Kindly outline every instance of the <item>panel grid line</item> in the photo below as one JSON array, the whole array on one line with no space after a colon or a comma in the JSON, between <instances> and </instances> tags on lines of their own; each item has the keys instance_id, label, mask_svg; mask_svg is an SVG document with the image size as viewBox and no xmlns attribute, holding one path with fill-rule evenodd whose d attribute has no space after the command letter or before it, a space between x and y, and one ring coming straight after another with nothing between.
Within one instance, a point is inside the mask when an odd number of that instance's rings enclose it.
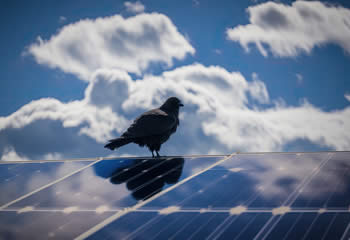
<instances>
[{"instance_id":1,"label":"panel grid line","mask_svg":"<svg viewBox=\"0 0 350 240\"><path fill-rule=\"evenodd\" d=\"M341 238L341 240L347 240L345 239L350 229L350 223L349 223L343 234Z\"/></svg>"},{"instance_id":2,"label":"panel grid line","mask_svg":"<svg viewBox=\"0 0 350 240\"><path fill-rule=\"evenodd\" d=\"M229 155L209 166L201 171L198 172L188 177L168 188L160 192L152 197L133 206L128 208L126 208L119 212L109 217L103 221L77 237L75 239L79 240L84 239L90 236L104 227L110 223L130 212L134 211L147 204L157 198L176 188L197 176L218 165L231 158L236 155L236 153L232 153L234 154Z\"/></svg>"},{"instance_id":3,"label":"panel grid line","mask_svg":"<svg viewBox=\"0 0 350 240\"><path fill-rule=\"evenodd\" d=\"M288 206L292 205L292 204L298 196L299 190L301 189L308 184L311 180L320 170L331 158L334 154L328 153L328 156L320 163L318 167L314 169L310 175L304 178L304 179L299 185L289 196L283 203L282 206ZM254 238L254 240L260 239L258 238L264 239L270 234L273 229L277 224L282 217L280 216L282 215L273 215L265 224L260 230ZM272 223L272 225L268 230L267 228L276 217L277 217L277 221Z\"/></svg>"}]
</instances>

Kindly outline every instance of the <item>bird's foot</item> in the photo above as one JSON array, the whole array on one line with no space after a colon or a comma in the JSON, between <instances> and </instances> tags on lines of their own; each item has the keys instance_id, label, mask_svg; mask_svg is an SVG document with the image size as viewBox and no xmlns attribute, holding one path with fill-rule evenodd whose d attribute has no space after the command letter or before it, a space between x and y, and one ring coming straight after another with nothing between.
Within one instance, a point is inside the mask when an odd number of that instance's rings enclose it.
<instances>
[{"instance_id":1,"label":"bird's foot","mask_svg":"<svg viewBox=\"0 0 350 240\"><path fill-rule=\"evenodd\" d=\"M161 157L158 152L159 151L156 151L156 155L158 155L155 157L160 158Z\"/></svg>"}]
</instances>

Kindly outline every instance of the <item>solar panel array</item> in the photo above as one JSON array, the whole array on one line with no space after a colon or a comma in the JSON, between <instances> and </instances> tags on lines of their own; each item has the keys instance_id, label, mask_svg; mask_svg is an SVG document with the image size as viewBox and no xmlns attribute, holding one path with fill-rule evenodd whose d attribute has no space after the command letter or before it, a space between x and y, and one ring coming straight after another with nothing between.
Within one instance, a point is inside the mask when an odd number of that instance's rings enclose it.
<instances>
[{"instance_id":1,"label":"solar panel array","mask_svg":"<svg viewBox=\"0 0 350 240\"><path fill-rule=\"evenodd\" d=\"M217 156L168 157L159 159L145 158L131 158L89 159L57 161L0 162L0 239L60 239L64 238L89 239L333 239L350 239L350 152L321 152L319 153L266 153L236 154Z\"/></svg>"}]
</instances>

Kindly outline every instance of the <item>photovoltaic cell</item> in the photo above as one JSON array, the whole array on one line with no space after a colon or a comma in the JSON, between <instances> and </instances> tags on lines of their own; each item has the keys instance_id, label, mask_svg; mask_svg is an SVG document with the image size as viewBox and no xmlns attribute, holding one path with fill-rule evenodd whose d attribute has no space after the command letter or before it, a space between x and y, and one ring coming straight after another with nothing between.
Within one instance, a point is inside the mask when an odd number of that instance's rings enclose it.
<instances>
[{"instance_id":1,"label":"photovoltaic cell","mask_svg":"<svg viewBox=\"0 0 350 240\"><path fill-rule=\"evenodd\" d=\"M72 239L78 236L81 232L86 231L113 213L108 212L97 214L94 212L76 212L66 213L51 211L41 211L43 212L31 211L19 213L13 211L0 211L0 239L5 239L9 240L16 239Z\"/></svg>"},{"instance_id":2,"label":"photovoltaic cell","mask_svg":"<svg viewBox=\"0 0 350 240\"><path fill-rule=\"evenodd\" d=\"M322 152L320 153L274 153L234 154L230 156L204 157L171 157L162 159L138 158L120 158L98 161L90 166L73 171L46 163L53 168L39 171L44 176L60 169L71 174L36 192L0 210L0 236L20 237L34 230L35 234L34 238L57 237L99 239L348 239L350 235L350 178L350 152ZM6 171L3 175L5 179L17 175ZM26 180L30 182L32 178L30 174ZM43 230L36 230L42 224ZM23 181L18 178L16 183ZM51 225L48 219L53 219Z\"/></svg>"}]
</instances>

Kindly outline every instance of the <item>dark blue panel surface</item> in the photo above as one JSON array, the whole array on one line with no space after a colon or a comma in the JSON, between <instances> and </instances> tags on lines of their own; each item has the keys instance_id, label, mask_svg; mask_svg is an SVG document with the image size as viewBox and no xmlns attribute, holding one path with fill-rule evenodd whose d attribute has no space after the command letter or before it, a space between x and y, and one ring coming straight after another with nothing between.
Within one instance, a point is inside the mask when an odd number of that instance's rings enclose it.
<instances>
[{"instance_id":1,"label":"dark blue panel surface","mask_svg":"<svg viewBox=\"0 0 350 240\"><path fill-rule=\"evenodd\" d=\"M349 223L350 219L350 213L325 213L321 214L313 213L290 213L283 216L279 222L274 226L269 235L267 239L286 239L290 240L297 239L341 239L341 238Z\"/></svg>"},{"instance_id":2,"label":"dark blue panel surface","mask_svg":"<svg viewBox=\"0 0 350 240\"><path fill-rule=\"evenodd\" d=\"M77 236L82 232L86 231L100 222L112 214L111 212L107 212L98 214L95 212L77 212L67 213L50 211L36 212L25 212L21 213L0 211L0 239L12 240L15 239L72 239Z\"/></svg>"},{"instance_id":3,"label":"dark blue panel surface","mask_svg":"<svg viewBox=\"0 0 350 240\"><path fill-rule=\"evenodd\" d=\"M130 213L118 219L92 236L97 239L100 234L116 234L116 232L127 232L129 237L137 239L186 239L190 238L197 239L265 239L338 239L349 234L348 221L350 217L349 207L349 154L339 153L290 153L286 154L239 154L192 178L183 182L173 190L152 200L140 208L138 212ZM117 230L122 221L137 222L136 218L143 215L150 216L146 223L141 222L134 228ZM174 211L168 215L159 214L168 207L173 207Z\"/></svg>"},{"instance_id":4,"label":"dark blue panel surface","mask_svg":"<svg viewBox=\"0 0 350 240\"><path fill-rule=\"evenodd\" d=\"M197 213L175 213L167 215L163 215L146 212L135 212L126 215L111 224L87 239L99 239L103 236L104 238L117 239L191 239L189 238L198 239L204 239L222 223L225 219L229 217L229 214L225 213L205 213L201 214ZM137 220L141 218L141 222ZM125 224L127 223L134 223L132 224Z\"/></svg>"},{"instance_id":5,"label":"dark blue panel surface","mask_svg":"<svg viewBox=\"0 0 350 240\"><path fill-rule=\"evenodd\" d=\"M271 215L266 213L252 213L237 215L231 215L227 213L217 213L211 212L204 213L182 212L173 213L168 215L164 215L148 212L135 212L126 215L101 230L88 238L89 239L174 239L236 239L253 239L262 226Z\"/></svg>"},{"instance_id":6,"label":"dark blue panel surface","mask_svg":"<svg viewBox=\"0 0 350 240\"><path fill-rule=\"evenodd\" d=\"M151 159L133 158L103 160L87 168L0 211L0 223L10 224L14 222L20 223L21 218L33 219L33 223L27 225L26 229L36 229L36 222L45 221L52 216L58 224L52 227L44 225L47 229L46 236L60 236L59 225L70 223L65 217L83 213L93 217L103 216L96 221L102 223L97 225L90 224L87 216L80 215L81 223L71 222L71 226L88 223L82 229L76 228L74 234L95 239L277 239L348 239L350 234L350 152L325 152L323 153L295 153L237 154L230 158L220 157L210 157ZM18 236L15 228L7 227L8 231L1 230L7 236ZM43 220L35 216L45 213ZM17 214L15 210L28 212Z\"/></svg>"}]
</instances>

